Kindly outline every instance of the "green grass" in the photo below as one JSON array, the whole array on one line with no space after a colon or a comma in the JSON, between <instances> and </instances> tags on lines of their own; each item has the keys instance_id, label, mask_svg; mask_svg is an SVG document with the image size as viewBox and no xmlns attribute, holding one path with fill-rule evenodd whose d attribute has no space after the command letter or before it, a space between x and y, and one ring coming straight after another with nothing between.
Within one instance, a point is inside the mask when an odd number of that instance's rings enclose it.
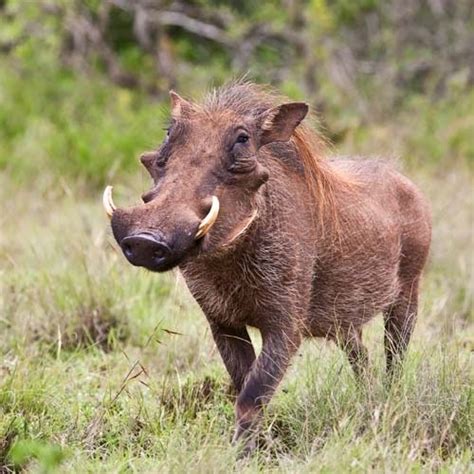
<instances>
[{"instance_id":1,"label":"green grass","mask_svg":"<svg viewBox=\"0 0 474 474\"><path fill-rule=\"evenodd\" d=\"M8 63L2 62L0 57L0 66L10 72L0 77L0 170L4 169L20 185L43 173L46 168L53 177L73 177L91 187L101 187L106 180L113 179L117 172L124 174L134 169L139 152L156 147L160 142L164 133L163 128L167 124L166 113L168 107L150 98L111 85L98 75L93 80L73 76L69 73L45 64L43 74L39 75L35 72L38 66L24 66L14 68Z\"/></svg>"},{"instance_id":2,"label":"green grass","mask_svg":"<svg viewBox=\"0 0 474 474\"><path fill-rule=\"evenodd\" d=\"M247 462L235 462L236 451L229 444L233 422L233 404L226 375L202 315L177 274L154 275L128 265L116 249L100 204L100 193L88 192L65 178L62 184L52 179L47 187L43 179L22 188L6 174L1 177L0 198L5 205L1 220L0 406L0 464L36 471L134 472L258 472L467 472L470 466L473 418L472 381L472 228L472 203L464 197L471 181L467 171L459 170L440 177L424 172L415 177L432 199L435 225L432 256L424 281L420 316L402 379L388 392L383 383L383 332L380 318L367 327L365 335L371 354L372 378L367 389L356 385L343 354L325 341L307 341L266 413L260 450ZM146 185L138 176L117 198L129 203Z\"/></svg>"}]
</instances>

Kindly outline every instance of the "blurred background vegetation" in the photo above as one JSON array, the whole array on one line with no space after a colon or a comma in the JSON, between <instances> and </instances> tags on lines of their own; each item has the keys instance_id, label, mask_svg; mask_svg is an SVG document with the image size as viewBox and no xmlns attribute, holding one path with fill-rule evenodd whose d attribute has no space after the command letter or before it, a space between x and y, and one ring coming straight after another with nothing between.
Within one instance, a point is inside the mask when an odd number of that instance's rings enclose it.
<instances>
[{"instance_id":1,"label":"blurred background vegetation","mask_svg":"<svg viewBox=\"0 0 474 474\"><path fill-rule=\"evenodd\" d=\"M309 101L320 117L322 129L340 151L401 156L410 164L452 166L474 159L474 6L471 0L358 0L267 0L262 2L209 0L172 1L162 0L0 0L0 167L20 178L34 177L46 167L59 175L81 177L95 187L113 178L115 174L135 170L137 153L160 142L168 89L175 88L185 95L195 95L245 73L252 80L274 84L290 97Z\"/></svg>"},{"instance_id":2,"label":"blurred background vegetation","mask_svg":"<svg viewBox=\"0 0 474 474\"><path fill-rule=\"evenodd\" d=\"M472 468L473 364L474 95L474 3L470 0L187 0L0 0L0 315L0 472L53 472L60 465L61 472L189 472L190 465L198 472L467 472ZM359 390L342 352L320 341L306 344L270 407L264 425L268 444L247 467L234 464L235 454L229 443L233 420L233 399L227 395L227 376L201 313L175 274L156 275L127 265L113 241L100 201L102 185L117 184L116 203L135 203L151 182L137 162L140 153L160 144L168 118L168 90L173 87L184 96L198 97L210 88L246 73L249 79L274 85L291 98L309 101L319 118L321 131L333 142L332 153L394 158L427 195L433 206L433 246L423 285L420 315L402 381L389 392L383 384L383 331L381 317L364 331L375 373L370 390Z\"/></svg>"}]
</instances>

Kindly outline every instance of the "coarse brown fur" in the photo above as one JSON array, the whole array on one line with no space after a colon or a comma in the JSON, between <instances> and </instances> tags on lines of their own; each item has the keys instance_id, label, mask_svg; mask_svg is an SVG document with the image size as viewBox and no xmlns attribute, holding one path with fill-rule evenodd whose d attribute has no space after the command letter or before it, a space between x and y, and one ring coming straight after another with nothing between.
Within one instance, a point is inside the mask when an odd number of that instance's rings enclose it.
<instances>
[{"instance_id":1,"label":"coarse brown fur","mask_svg":"<svg viewBox=\"0 0 474 474\"><path fill-rule=\"evenodd\" d=\"M237 391L235 440L245 437L248 449L263 406L269 401L304 337L328 337L345 350L356 372L360 373L366 365L366 351L362 343L362 326L380 311L385 316L387 368L392 372L395 359L401 359L408 343L416 317L419 279L428 254L431 230L429 206L417 187L391 166L381 161L359 160L327 160L323 141L312 128L300 123L307 110L306 104L290 103L263 87L246 82L237 82L215 91L200 105L193 104L172 93L172 123L169 140L158 150L142 158L156 185L144 198L145 205L114 212L112 224L117 241L144 231L161 235L172 248L169 266L148 268L159 271L178 264L190 290L207 317L216 343ZM196 243L192 237L208 209L210 195L216 195L222 204L218 218L208 235ZM261 330L263 345L257 358L247 331L247 325ZM248 140L241 144L232 134L236 128L245 128Z\"/></svg>"}]
</instances>

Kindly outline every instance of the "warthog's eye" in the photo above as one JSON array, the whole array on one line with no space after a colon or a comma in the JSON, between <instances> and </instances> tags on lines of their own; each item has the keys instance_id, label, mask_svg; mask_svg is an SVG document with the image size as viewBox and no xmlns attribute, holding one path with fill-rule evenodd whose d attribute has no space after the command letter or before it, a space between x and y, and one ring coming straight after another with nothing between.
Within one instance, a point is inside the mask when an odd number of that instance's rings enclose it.
<instances>
[{"instance_id":1,"label":"warthog's eye","mask_svg":"<svg viewBox=\"0 0 474 474\"><path fill-rule=\"evenodd\" d=\"M154 151L153 162L153 166L156 168L160 168L166 165L168 159L169 153L169 147L167 142L165 141L161 146L155 153Z\"/></svg>"},{"instance_id":2,"label":"warthog's eye","mask_svg":"<svg viewBox=\"0 0 474 474\"><path fill-rule=\"evenodd\" d=\"M164 139L162 144L157 153L157 156L155 161L155 165L159 168L165 166L167 162L169 154L169 139L171 131L171 125L163 129L166 131L166 135Z\"/></svg>"},{"instance_id":3,"label":"warthog's eye","mask_svg":"<svg viewBox=\"0 0 474 474\"><path fill-rule=\"evenodd\" d=\"M236 144L243 144L248 142L249 140L249 136L247 134L243 133L242 133L237 137Z\"/></svg>"}]
</instances>

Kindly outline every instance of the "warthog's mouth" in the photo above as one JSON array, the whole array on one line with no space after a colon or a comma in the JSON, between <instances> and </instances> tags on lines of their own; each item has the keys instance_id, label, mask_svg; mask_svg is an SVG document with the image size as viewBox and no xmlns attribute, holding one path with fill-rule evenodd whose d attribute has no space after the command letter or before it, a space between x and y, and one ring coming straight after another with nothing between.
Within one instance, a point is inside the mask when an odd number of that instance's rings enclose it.
<instances>
[{"instance_id":1,"label":"warthog's mouth","mask_svg":"<svg viewBox=\"0 0 474 474\"><path fill-rule=\"evenodd\" d=\"M219 212L220 205L219 200L216 196L212 196L212 200L211 207L207 215L204 217L200 223L194 238L196 240L203 238L210 230L216 222ZM113 186L107 186L104 191L103 196L103 205L106 212L109 218L112 219L113 214L117 208L116 207L113 201L112 194Z\"/></svg>"}]
</instances>

